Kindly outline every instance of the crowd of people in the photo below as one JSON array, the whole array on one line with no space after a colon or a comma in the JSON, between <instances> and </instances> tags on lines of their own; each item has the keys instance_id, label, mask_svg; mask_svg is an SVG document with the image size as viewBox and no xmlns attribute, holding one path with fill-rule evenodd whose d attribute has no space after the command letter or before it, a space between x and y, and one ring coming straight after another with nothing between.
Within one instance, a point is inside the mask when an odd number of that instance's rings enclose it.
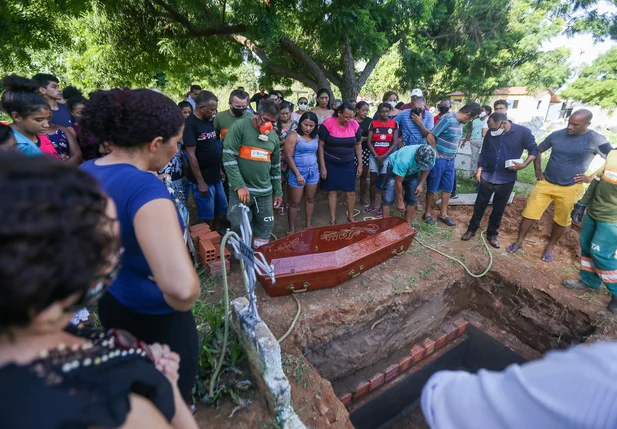
<instances>
[{"instance_id":1,"label":"crowd of people","mask_svg":"<svg viewBox=\"0 0 617 429\"><path fill-rule=\"evenodd\" d=\"M581 279L565 281L565 287L577 290L598 290L604 282L613 296L608 310L617 311L617 176L617 160L607 139L589 128L593 116L586 109L573 112L566 129L552 133L538 146L531 131L508 118L506 100L497 100L492 107L471 102L452 112L450 100L442 100L434 117L419 89L413 89L410 102L402 105L396 92L387 92L371 117L369 103L334 100L327 88L317 91L313 109L305 97L299 97L297 110L280 91L265 92L264 86L252 97L242 88L232 91L224 108L214 93L193 85L184 100L177 104L158 90L125 88L91 92L87 98L72 86L61 90L57 77L38 73L32 79L11 75L2 80L1 106L11 122L0 126L0 187L3 197L0 226L0 375L5 396L0 420L2 427L47 427L39 420L50 415L24 412L32 401L54 408L59 427L74 422L90 427L136 427L151 418L150 427L196 427L189 409L198 356L197 331L191 309L199 295L199 281L186 247L187 203L194 200L198 218L222 233L228 225L239 230L242 204L249 208L256 249L270 241L276 216L287 214L288 232L293 233L304 196L305 228L312 228L315 199L318 188L326 193L330 226L339 222L338 195L344 193L346 222L354 222L358 180L360 201L366 214L391 217L393 203L409 222L419 207L424 223L456 226L448 214L449 201L456 189L455 159L460 146L470 142L479 190L473 214L462 240L469 240L475 235L492 196L494 204L486 236L491 247L500 248L498 237L501 219L519 170L533 163L538 180L523 214L518 240L507 247L509 254L521 250L526 234L552 201L555 206L554 228L541 259L549 264L554 259L554 246L570 224L583 218ZM99 319L108 334L98 334L81 327L88 317L84 308L98 301ZM597 174L585 174L595 154L607 158L607 165ZM540 154L550 149L551 155L543 172ZM433 218L433 205L438 193L442 196L438 214ZM18 392L6 390L13 382L29 388ZM593 182L585 194L583 184Z\"/></svg>"}]
</instances>

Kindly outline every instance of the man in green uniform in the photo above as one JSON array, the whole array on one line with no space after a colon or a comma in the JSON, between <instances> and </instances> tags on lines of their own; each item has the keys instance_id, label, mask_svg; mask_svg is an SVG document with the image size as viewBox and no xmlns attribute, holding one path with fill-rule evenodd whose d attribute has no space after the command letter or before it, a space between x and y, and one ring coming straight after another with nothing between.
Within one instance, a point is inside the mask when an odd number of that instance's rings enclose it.
<instances>
[{"instance_id":1,"label":"man in green uniform","mask_svg":"<svg viewBox=\"0 0 617 429\"><path fill-rule=\"evenodd\" d=\"M223 164L225 168L230 188L228 218L234 230L238 231L242 220L241 202L251 209L250 220L253 231L253 246L257 247L268 243L274 224L274 210L282 204L282 192L280 162L280 144L278 136L273 129L273 123L277 121L279 114L279 108L273 101L265 100L260 104L256 117L240 119L228 132L223 145Z\"/></svg>"},{"instance_id":2,"label":"man in green uniform","mask_svg":"<svg viewBox=\"0 0 617 429\"><path fill-rule=\"evenodd\" d=\"M238 120L253 116L253 114L247 111L248 103L248 95L245 91L235 90L231 92L229 99L229 109L221 112L215 117L213 124L218 137L224 143L227 134L231 128Z\"/></svg>"},{"instance_id":3,"label":"man in green uniform","mask_svg":"<svg viewBox=\"0 0 617 429\"><path fill-rule=\"evenodd\" d=\"M580 234L581 256L580 280L565 280L564 285L567 289L595 291L599 290L604 282L612 296L607 309L612 312L617 312L617 150L612 150L607 156L605 165L592 182L583 197L576 205L572 213L573 222L580 223L586 209L587 211Z\"/></svg>"}]
</instances>

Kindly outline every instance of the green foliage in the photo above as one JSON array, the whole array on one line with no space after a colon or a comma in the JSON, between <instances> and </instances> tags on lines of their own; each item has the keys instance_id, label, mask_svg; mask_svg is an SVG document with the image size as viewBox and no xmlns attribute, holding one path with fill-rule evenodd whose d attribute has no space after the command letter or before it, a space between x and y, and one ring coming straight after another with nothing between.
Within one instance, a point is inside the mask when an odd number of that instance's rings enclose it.
<instances>
[{"instance_id":1,"label":"green foliage","mask_svg":"<svg viewBox=\"0 0 617 429\"><path fill-rule=\"evenodd\" d=\"M613 108L617 107L617 48L613 48L600 56L590 65L583 69L579 78L571 84L561 94L562 96L607 108Z\"/></svg>"},{"instance_id":2,"label":"green foliage","mask_svg":"<svg viewBox=\"0 0 617 429\"><path fill-rule=\"evenodd\" d=\"M193 312L198 329L199 341L199 364L196 382L193 391L194 399L209 403L215 403L225 395L241 407L247 403L246 397L253 393L248 370L245 366L246 355L239 338L233 329L229 329L228 343L221 372L215 390L214 397L209 397L208 390L210 380L221 355L224 330L224 305L220 302L214 303L203 300L204 295L211 295L213 286L216 282L216 278L204 278L202 272L202 298L196 302L193 308Z\"/></svg>"}]
</instances>

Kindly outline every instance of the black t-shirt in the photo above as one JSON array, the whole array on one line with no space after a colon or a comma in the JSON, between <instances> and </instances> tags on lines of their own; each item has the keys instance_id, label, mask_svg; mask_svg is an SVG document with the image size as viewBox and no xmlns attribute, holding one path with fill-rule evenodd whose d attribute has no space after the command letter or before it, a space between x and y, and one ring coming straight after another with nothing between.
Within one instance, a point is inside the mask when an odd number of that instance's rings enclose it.
<instances>
[{"instance_id":1,"label":"black t-shirt","mask_svg":"<svg viewBox=\"0 0 617 429\"><path fill-rule=\"evenodd\" d=\"M220 174L221 166L221 153L219 149L215 129L212 121L206 121L199 119L196 115L191 115L186 119L183 137L183 143L185 147L196 147L196 156L204 181L211 186L217 183L221 180ZM190 165L186 177L193 183L197 183Z\"/></svg>"},{"instance_id":2,"label":"black t-shirt","mask_svg":"<svg viewBox=\"0 0 617 429\"><path fill-rule=\"evenodd\" d=\"M8 364L0 367L0 428L5 429L23 429L27 428L54 429L60 428L81 429L96 427L116 428L122 425L130 411L129 394L136 394L148 399L170 422L175 413L175 407L172 386L164 375L149 361L138 353L117 348L116 343L107 344L109 337L92 332L93 346L88 349L49 351L49 355L26 365Z\"/></svg>"},{"instance_id":3,"label":"black t-shirt","mask_svg":"<svg viewBox=\"0 0 617 429\"><path fill-rule=\"evenodd\" d=\"M372 121L371 119L367 117L361 122L359 122L360 128L362 131L362 137L368 137L368 134ZM363 141L362 144L362 148L364 149L368 149L367 142L368 141Z\"/></svg>"},{"instance_id":4,"label":"black t-shirt","mask_svg":"<svg viewBox=\"0 0 617 429\"><path fill-rule=\"evenodd\" d=\"M249 102L251 103L255 102L256 104L256 108L258 109L260 103L268 98L270 96L266 93L263 94L263 95L260 93L256 93L250 100Z\"/></svg>"}]
</instances>

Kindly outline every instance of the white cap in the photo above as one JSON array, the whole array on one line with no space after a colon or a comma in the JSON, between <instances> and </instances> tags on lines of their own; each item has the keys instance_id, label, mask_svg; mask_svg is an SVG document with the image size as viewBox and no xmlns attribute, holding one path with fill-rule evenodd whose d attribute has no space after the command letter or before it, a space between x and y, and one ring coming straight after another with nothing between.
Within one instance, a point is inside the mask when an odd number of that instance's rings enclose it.
<instances>
[{"instance_id":1,"label":"white cap","mask_svg":"<svg viewBox=\"0 0 617 429\"><path fill-rule=\"evenodd\" d=\"M415 96L422 97L422 91L418 88L416 88L411 91L411 96Z\"/></svg>"}]
</instances>

